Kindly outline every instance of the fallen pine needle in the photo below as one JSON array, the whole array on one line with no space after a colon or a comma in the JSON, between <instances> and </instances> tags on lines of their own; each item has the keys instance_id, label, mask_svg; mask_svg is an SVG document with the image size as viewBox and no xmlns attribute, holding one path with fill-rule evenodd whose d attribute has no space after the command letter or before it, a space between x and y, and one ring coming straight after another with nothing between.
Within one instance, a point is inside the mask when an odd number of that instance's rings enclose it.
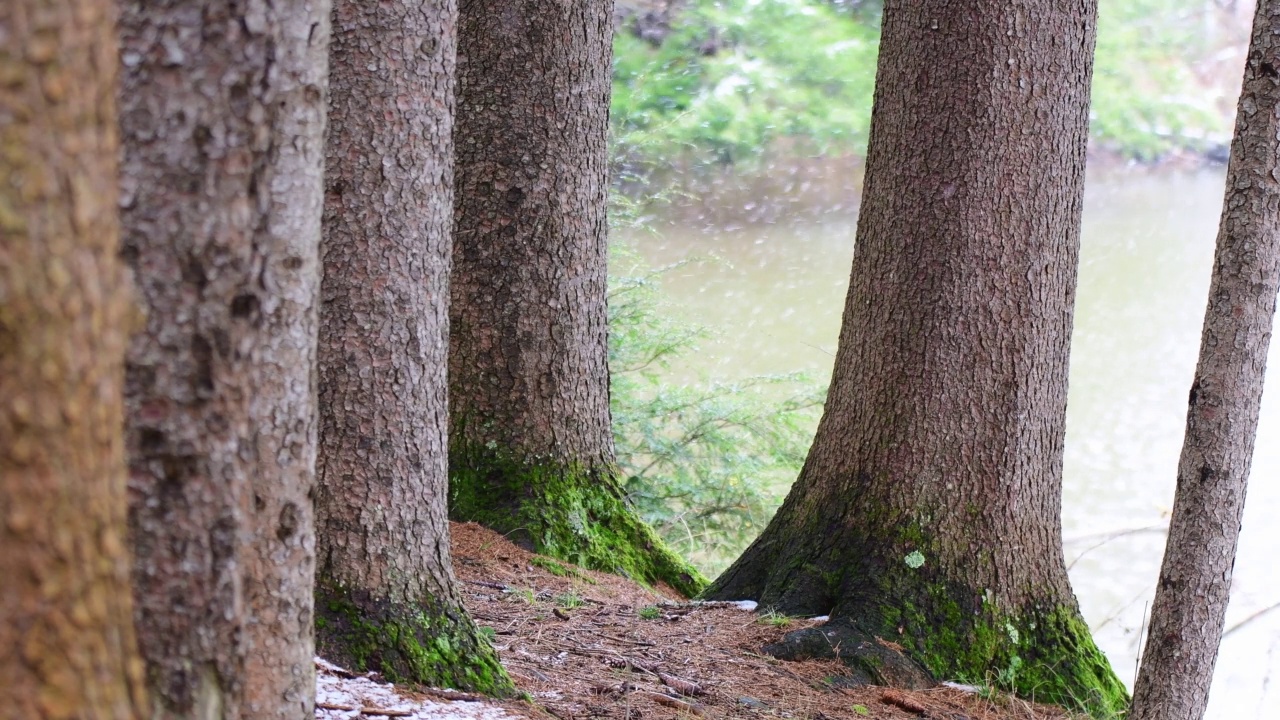
<instances>
[{"instance_id":1,"label":"fallen pine needle","mask_svg":"<svg viewBox=\"0 0 1280 720\"><path fill-rule=\"evenodd\" d=\"M656 692L646 691L638 691L632 694L651 700L656 703L679 710L685 711L699 716L703 716L703 710L698 706L691 703Z\"/></svg>"}]
</instances>

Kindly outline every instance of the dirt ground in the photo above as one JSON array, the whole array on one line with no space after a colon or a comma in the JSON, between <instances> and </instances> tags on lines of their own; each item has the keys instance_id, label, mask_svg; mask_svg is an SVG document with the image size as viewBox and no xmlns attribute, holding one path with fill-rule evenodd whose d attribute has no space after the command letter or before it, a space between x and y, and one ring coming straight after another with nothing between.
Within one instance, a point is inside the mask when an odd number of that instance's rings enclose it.
<instances>
[{"instance_id":1,"label":"dirt ground","mask_svg":"<svg viewBox=\"0 0 1280 720\"><path fill-rule=\"evenodd\" d=\"M535 703L502 703L506 711L551 720L658 720L698 718L833 720L846 718L962 720L1055 720L1069 717L1065 712L1003 695L992 697L943 686L922 692L867 686L840 689L832 683L846 673L836 661L785 662L761 653L761 648L788 632L822 622L761 615L727 603L694 604L665 589L649 589L620 577L580 569L526 552L492 531L470 523L452 525L454 567L466 605L479 624L493 629L493 642L513 680Z\"/></svg>"}]
</instances>

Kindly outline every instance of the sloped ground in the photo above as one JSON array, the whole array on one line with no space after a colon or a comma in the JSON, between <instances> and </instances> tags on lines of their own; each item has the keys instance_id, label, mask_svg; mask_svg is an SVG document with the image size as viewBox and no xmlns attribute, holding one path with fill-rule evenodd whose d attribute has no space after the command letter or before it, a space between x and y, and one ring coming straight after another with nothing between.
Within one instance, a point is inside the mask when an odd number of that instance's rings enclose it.
<instances>
[{"instance_id":1,"label":"sloped ground","mask_svg":"<svg viewBox=\"0 0 1280 720\"><path fill-rule=\"evenodd\" d=\"M454 567L467 607L481 626L493 628L493 642L515 683L534 700L493 703L456 702L471 696L437 691L423 695L347 674L345 678L320 666L321 701L351 710L317 709L317 720L383 716L441 720L512 720L512 716L548 720L667 720L701 718L828 720L870 718L882 720L1063 720L1065 712L1004 696L989 697L949 687L916 692L868 686L839 688L845 669L835 661L784 662L761 653L761 648L793 630L819 625L821 620L799 620L757 614L731 603L691 604L665 588L649 589L617 576L579 569L526 552L492 531L469 523L452 525Z\"/></svg>"}]
</instances>

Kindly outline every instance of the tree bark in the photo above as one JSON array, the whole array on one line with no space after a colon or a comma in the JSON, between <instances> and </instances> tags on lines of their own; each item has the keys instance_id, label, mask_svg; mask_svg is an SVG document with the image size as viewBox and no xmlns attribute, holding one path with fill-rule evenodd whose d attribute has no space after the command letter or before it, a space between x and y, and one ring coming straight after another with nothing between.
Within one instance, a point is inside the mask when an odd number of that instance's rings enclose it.
<instances>
[{"instance_id":1,"label":"tree bark","mask_svg":"<svg viewBox=\"0 0 1280 720\"><path fill-rule=\"evenodd\" d=\"M1238 110L1197 371L1190 392L1186 434L1179 465L1173 515L1130 717L1140 720L1197 720L1203 717L1222 634L1257 427L1280 276L1280 140L1280 0L1258 2Z\"/></svg>"},{"instance_id":2,"label":"tree bark","mask_svg":"<svg viewBox=\"0 0 1280 720\"><path fill-rule=\"evenodd\" d=\"M126 280L118 259L116 106L113 98L116 69L113 4L104 0L16 0L0 5L0 187L0 549L0 716L7 718L131 720L143 716L142 676L132 625L126 533L127 496L122 433L122 380L129 307Z\"/></svg>"},{"instance_id":3,"label":"tree bark","mask_svg":"<svg viewBox=\"0 0 1280 720\"><path fill-rule=\"evenodd\" d=\"M610 424L606 335L607 168L606 149L611 68L612 0L514 0L496 5L469 1L460 7L457 116L455 135L457 181L450 347L450 511L454 518L480 521L539 551L595 568L621 572L646 581L662 580L685 592L696 592L702 582L696 571L672 554L627 505L618 484Z\"/></svg>"},{"instance_id":4,"label":"tree bark","mask_svg":"<svg viewBox=\"0 0 1280 720\"><path fill-rule=\"evenodd\" d=\"M331 56L331 91L319 363L321 416L317 506L317 536L320 560L317 578L317 641L325 657L352 668L377 670L390 679L503 694L513 689L494 653L463 608L452 573L447 512L447 410L448 304L452 207L452 140L457 8L454 0L371 3L337 0Z\"/></svg>"},{"instance_id":5,"label":"tree bark","mask_svg":"<svg viewBox=\"0 0 1280 720\"><path fill-rule=\"evenodd\" d=\"M828 614L868 635L895 641L935 676L995 682L1041 700L1103 712L1120 710L1127 694L1088 634L1069 584L1062 553L1060 511L1068 358L1077 267L1096 6L1092 0L981 0L965 2L886 2L866 177L851 278L829 399L809 456L787 500L762 535L708 592L713 598L758 598L763 606L800 614Z\"/></svg>"},{"instance_id":6,"label":"tree bark","mask_svg":"<svg viewBox=\"0 0 1280 720\"><path fill-rule=\"evenodd\" d=\"M311 495L314 479L314 363L329 10L323 0L288 0L279 3L179 0L128 2L121 17L121 123L125 148L122 175L123 255L135 270L149 318L129 349L126 382L136 616L156 716L199 718L299 718L312 713L314 686L312 627L314 533Z\"/></svg>"}]
</instances>

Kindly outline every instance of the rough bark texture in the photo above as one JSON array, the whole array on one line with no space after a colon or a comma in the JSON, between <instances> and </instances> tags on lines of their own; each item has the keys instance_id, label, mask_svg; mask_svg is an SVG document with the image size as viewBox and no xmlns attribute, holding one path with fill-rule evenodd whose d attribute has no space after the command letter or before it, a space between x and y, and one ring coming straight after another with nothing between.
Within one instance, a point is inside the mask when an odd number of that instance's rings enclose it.
<instances>
[{"instance_id":1,"label":"rough bark texture","mask_svg":"<svg viewBox=\"0 0 1280 720\"><path fill-rule=\"evenodd\" d=\"M1280 135L1280 0L1265 0L1258 4L1240 100L1197 370L1190 393L1186 433L1178 471L1173 516L1130 717L1140 720L1199 720L1204 714L1223 628L1256 433L1280 275Z\"/></svg>"},{"instance_id":2,"label":"rough bark texture","mask_svg":"<svg viewBox=\"0 0 1280 720\"><path fill-rule=\"evenodd\" d=\"M789 613L829 614L899 644L937 677L994 681L1040 699L1105 712L1123 707L1127 695L1083 626L1065 569L1061 545L1060 504L1068 362L1080 227L1095 14L1093 0L981 0L969 2L886 2L865 186L850 284L830 395L810 455L788 498L766 531L713 586L711 597L750 597Z\"/></svg>"},{"instance_id":3,"label":"rough bark texture","mask_svg":"<svg viewBox=\"0 0 1280 720\"><path fill-rule=\"evenodd\" d=\"M131 2L123 3L121 117L125 151L122 171L123 255L133 267L149 318L129 350L126 380L136 615L156 716L197 718L300 718L311 713L314 691L312 653L314 424L314 363L329 10L324 0Z\"/></svg>"},{"instance_id":4,"label":"rough bark texture","mask_svg":"<svg viewBox=\"0 0 1280 720\"><path fill-rule=\"evenodd\" d=\"M115 56L113 4L104 0L13 0L0 4L0 229L0 698L0 717L45 720L76 719L130 720L143 716L142 677L132 626L126 534L126 482L122 436L122 377L128 313L126 279L117 258Z\"/></svg>"},{"instance_id":5,"label":"rough bark texture","mask_svg":"<svg viewBox=\"0 0 1280 720\"><path fill-rule=\"evenodd\" d=\"M390 679L504 694L513 690L494 653L463 608L452 575L447 514L447 425L448 293L452 215L452 139L457 8L454 0L372 3L338 0L335 4L331 65L331 91L319 362L321 415L317 507L317 642L325 657L353 668L377 670Z\"/></svg>"},{"instance_id":6,"label":"rough bark texture","mask_svg":"<svg viewBox=\"0 0 1280 720\"><path fill-rule=\"evenodd\" d=\"M454 261L450 356L450 514L496 528L539 551L599 569L622 572L645 581L663 580L688 593L701 587L696 571L673 555L628 507L618 486L610 423L606 337L606 146L611 68L612 0L514 0L497 4L469 0L460 5Z\"/></svg>"}]
</instances>

